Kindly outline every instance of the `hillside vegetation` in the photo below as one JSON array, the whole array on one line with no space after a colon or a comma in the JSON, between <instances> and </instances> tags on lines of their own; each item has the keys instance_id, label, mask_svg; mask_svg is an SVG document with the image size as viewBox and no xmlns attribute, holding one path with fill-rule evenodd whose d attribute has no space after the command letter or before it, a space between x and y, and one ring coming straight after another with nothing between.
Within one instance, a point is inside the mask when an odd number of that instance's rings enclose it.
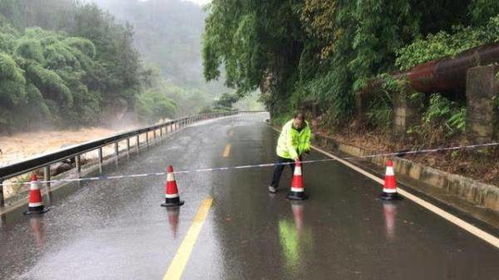
<instances>
[{"instance_id":1,"label":"hillside vegetation","mask_svg":"<svg viewBox=\"0 0 499 280\"><path fill-rule=\"evenodd\" d=\"M69 0L0 0L0 133L22 131L48 126L58 128L69 128L98 125L116 122L130 122L151 123L161 119L191 114L210 109L214 99L227 89L215 83L207 84L203 81L200 48L200 43L204 17L201 7L178 0L159 1L155 0L99 1L98 5L91 1Z\"/></svg>"},{"instance_id":2,"label":"hillside vegetation","mask_svg":"<svg viewBox=\"0 0 499 280\"><path fill-rule=\"evenodd\" d=\"M263 91L265 104L276 119L289 117L292 111L306 105L316 106L324 124L330 127L340 127L351 122L354 112L354 93L366 86L369 80L382 74L407 69L417 64L448 55L452 56L463 50L486 43L499 41L499 0L458 0L454 1L440 0L433 1L395 0L371 0L365 1L331 0L252 1L214 0L208 10L203 44L204 76L209 80L221 78L221 68L227 72L226 84L238 90L239 96L259 88ZM367 124L376 127L389 125L390 111L387 106L391 103L389 95L372 106ZM441 102L435 97L433 103L446 104L459 100L445 100ZM447 120L456 116L448 115Z\"/></svg>"}]
</instances>

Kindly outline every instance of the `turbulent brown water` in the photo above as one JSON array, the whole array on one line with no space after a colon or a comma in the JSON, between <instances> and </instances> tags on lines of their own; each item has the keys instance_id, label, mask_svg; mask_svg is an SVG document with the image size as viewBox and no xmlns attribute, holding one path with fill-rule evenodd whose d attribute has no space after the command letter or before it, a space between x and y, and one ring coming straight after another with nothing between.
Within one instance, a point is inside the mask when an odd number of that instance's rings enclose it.
<instances>
[{"instance_id":1,"label":"turbulent brown water","mask_svg":"<svg viewBox=\"0 0 499 280\"><path fill-rule=\"evenodd\" d=\"M85 128L78 130L41 131L35 132L30 132L15 134L11 136L0 136L0 148L2 152L0 155L0 166L7 165L16 162L38 155L55 151L65 147L105 137L110 136L128 129L117 130L105 128Z\"/></svg>"}]
</instances>

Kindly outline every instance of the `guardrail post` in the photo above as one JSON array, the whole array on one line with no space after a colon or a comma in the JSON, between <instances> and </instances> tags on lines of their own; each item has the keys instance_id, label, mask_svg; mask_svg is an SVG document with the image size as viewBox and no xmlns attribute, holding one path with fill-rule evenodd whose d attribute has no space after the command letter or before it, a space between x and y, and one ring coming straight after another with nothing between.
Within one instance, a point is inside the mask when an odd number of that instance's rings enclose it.
<instances>
[{"instance_id":1,"label":"guardrail post","mask_svg":"<svg viewBox=\"0 0 499 280\"><path fill-rule=\"evenodd\" d=\"M163 126L161 126L160 129L160 138L163 138Z\"/></svg>"},{"instance_id":2,"label":"guardrail post","mask_svg":"<svg viewBox=\"0 0 499 280\"><path fill-rule=\"evenodd\" d=\"M157 136L156 133L156 129L154 129L153 132L153 138L155 141Z\"/></svg>"},{"instance_id":3,"label":"guardrail post","mask_svg":"<svg viewBox=\"0 0 499 280\"><path fill-rule=\"evenodd\" d=\"M51 185L50 181L51 179L50 169L50 165L48 165L44 167L44 181L46 182L45 185L47 191L47 195L49 203L51 203L52 198Z\"/></svg>"},{"instance_id":4,"label":"guardrail post","mask_svg":"<svg viewBox=\"0 0 499 280\"><path fill-rule=\"evenodd\" d=\"M119 156L119 147L118 142L115 142L114 144L115 160L116 164L118 164Z\"/></svg>"},{"instance_id":5,"label":"guardrail post","mask_svg":"<svg viewBox=\"0 0 499 280\"><path fill-rule=\"evenodd\" d=\"M98 154L99 168L99 172L102 173L103 171L103 151L101 146L98 150Z\"/></svg>"},{"instance_id":6,"label":"guardrail post","mask_svg":"<svg viewBox=\"0 0 499 280\"><path fill-rule=\"evenodd\" d=\"M140 151L140 137L138 133L136 136L136 149L138 155Z\"/></svg>"},{"instance_id":7,"label":"guardrail post","mask_svg":"<svg viewBox=\"0 0 499 280\"><path fill-rule=\"evenodd\" d=\"M50 191L51 183L47 181L50 181L51 179L50 169L50 165L48 165L44 167L44 181L46 181L46 183L45 185L48 191L49 193Z\"/></svg>"},{"instance_id":8,"label":"guardrail post","mask_svg":"<svg viewBox=\"0 0 499 280\"><path fill-rule=\"evenodd\" d=\"M77 155L75 158L75 162L77 174L78 179L79 178L81 174L81 166L80 155Z\"/></svg>"},{"instance_id":9,"label":"guardrail post","mask_svg":"<svg viewBox=\"0 0 499 280\"><path fill-rule=\"evenodd\" d=\"M0 179L0 207L4 207L5 203L4 196L4 187L3 185L4 181L3 179L4 178Z\"/></svg>"},{"instance_id":10,"label":"guardrail post","mask_svg":"<svg viewBox=\"0 0 499 280\"><path fill-rule=\"evenodd\" d=\"M129 160L130 156L130 139L128 136L126 140L127 150L127 157Z\"/></svg>"},{"instance_id":11,"label":"guardrail post","mask_svg":"<svg viewBox=\"0 0 499 280\"><path fill-rule=\"evenodd\" d=\"M149 145L149 136L148 132L150 131L146 131L146 146L148 149Z\"/></svg>"}]
</instances>

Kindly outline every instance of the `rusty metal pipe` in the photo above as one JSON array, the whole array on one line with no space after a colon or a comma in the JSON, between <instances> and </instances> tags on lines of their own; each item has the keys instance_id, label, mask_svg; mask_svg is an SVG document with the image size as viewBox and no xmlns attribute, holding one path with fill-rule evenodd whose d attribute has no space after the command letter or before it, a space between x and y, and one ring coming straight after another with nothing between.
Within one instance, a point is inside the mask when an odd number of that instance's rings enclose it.
<instances>
[{"instance_id":1,"label":"rusty metal pipe","mask_svg":"<svg viewBox=\"0 0 499 280\"><path fill-rule=\"evenodd\" d=\"M396 75L399 76L406 76L414 89L420 92L426 93L441 92L464 93L466 85L466 76L467 70L475 66L486 65L499 62L499 42L488 44L473 48L459 54L454 58L445 58L428 62L414 67L409 71Z\"/></svg>"},{"instance_id":2,"label":"rusty metal pipe","mask_svg":"<svg viewBox=\"0 0 499 280\"><path fill-rule=\"evenodd\" d=\"M434 92L459 94L464 96L466 87L466 76L468 69L478 66L482 66L495 63L499 63L499 42L495 42L470 49L459 54L453 58L444 58L417 65L408 71L402 72L392 73L393 78L407 78L411 87L418 92L427 93L436 93ZM382 83L381 79L374 79L365 88L356 94L363 95L368 94L381 87Z\"/></svg>"}]
</instances>

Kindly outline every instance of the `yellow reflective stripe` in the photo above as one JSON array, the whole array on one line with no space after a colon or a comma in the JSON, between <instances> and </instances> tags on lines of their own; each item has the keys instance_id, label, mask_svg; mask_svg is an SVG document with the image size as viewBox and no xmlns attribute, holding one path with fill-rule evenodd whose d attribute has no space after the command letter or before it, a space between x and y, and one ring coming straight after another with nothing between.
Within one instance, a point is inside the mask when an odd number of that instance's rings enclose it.
<instances>
[{"instance_id":1,"label":"yellow reflective stripe","mask_svg":"<svg viewBox=\"0 0 499 280\"><path fill-rule=\"evenodd\" d=\"M231 148L231 144L227 144L224 149L223 153L223 157L228 157L230 154Z\"/></svg>"}]
</instances>

